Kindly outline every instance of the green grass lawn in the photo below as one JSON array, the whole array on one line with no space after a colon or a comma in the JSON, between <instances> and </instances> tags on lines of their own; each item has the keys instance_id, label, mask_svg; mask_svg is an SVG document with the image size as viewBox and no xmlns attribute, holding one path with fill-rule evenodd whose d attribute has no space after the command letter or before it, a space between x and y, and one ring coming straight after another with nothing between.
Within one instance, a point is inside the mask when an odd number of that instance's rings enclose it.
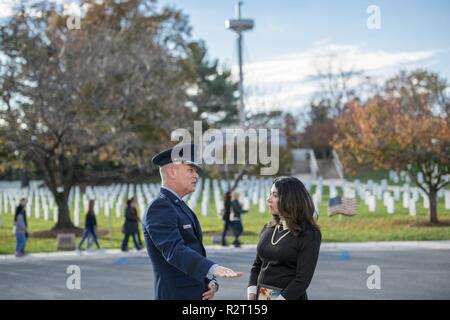
<instances>
[{"instance_id":1,"label":"green grass lawn","mask_svg":"<svg viewBox=\"0 0 450 320\"><path fill-rule=\"evenodd\" d=\"M353 217L337 216L327 217L328 188L324 188L324 196L319 212L320 213L318 222L321 227L323 242L339 242L350 241L354 242L369 241L433 240L450 240L450 226L418 226L419 223L428 221L427 210L422 207L422 201L417 202L417 217L409 217L407 209L402 209L400 201L396 203L396 214L388 214L381 200L377 204L377 209L376 213L370 213L362 201L359 201L357 215ZM271 219L268 213L258 213L258 206L252 206L251 211L243 216L244 234L241 238L242 242L247 244L256 243L260 232L264 224ZM195 210L202 226L205 244L212 244L212 234L220 234L224 223L217 216L213 203L213 193L211 192L209 215L205 217L200 214L200 200ZM1 217L2 225L0 229L0 254L14 254L15 242L15 237L12 233L13 217L11 213L3 213ZM122 236L121 229L123 220L114 217L112 238L107 234L98 237L102 248L120 248ZM27 252L51 252L56 251L56 239L35 238L31 235L27 245ZM51 228L55 223L29 216L28 221L30 233ZM438 203L439 220L443 222L450 222L450 211L444 209L444 202L442 198ZM99 229L109 230L109 221L107 216L106 218L101 210L97 218ZM80 219L80 225L84 226L84 215ZM131 239L128 247L133 248ZM77 236L77 242L81 239Z\"/></svg>"}]
</instances>

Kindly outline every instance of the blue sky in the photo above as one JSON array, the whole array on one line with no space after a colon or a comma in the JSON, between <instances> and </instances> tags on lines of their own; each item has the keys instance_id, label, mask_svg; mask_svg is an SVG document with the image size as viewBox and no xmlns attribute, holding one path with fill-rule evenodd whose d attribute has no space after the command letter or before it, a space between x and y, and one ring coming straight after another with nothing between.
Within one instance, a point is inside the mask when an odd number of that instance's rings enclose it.
<instances>
[{"instance_id":1,"label":"blue sky","mask_svg":"<svg viewBox=\"0 0 450 320\"><path fill-rule=\"evenodd\" d=\"M324 72L331 55L334 59L333 70L344 69L362 70L367 75L373 76L381 82L401 69L426 68L440 73L444 77L450 80L450 1L446 0L333 0L245 0L242 9L242 17L255 19L255 29L244 34L244 81L246 92L245 101L248 108L262 111L277 108L300 111L304 109L311 97L318 89L318 84L310 80L319 70ZM235 0L158 0L159 5L173 5L189 16L193 38L206 40L210 58L216 58L236 70L237 59L235 35L224 27L224 20L234 17ZM368 30L366 23L370 15L366 11L371 4L380 8L381 30ZM8 5L19 0L0 0L0 17L8 14ZM51 0L49 1L76 5L77 0Z\"/></svg>"},{"instance_id":2,"label":"blue sky","mask_svg":"<svg viewBox=\"0 0 450 320\"><path fill-rule=\"evenodd\" d=\"M245 34L247 53L254 62L310 48L318 41L326 39L337 44L366 43L371 50L417 50L441 48L450 48L450 2L446 0L414 1L396 0L333 0L281 0L277 1L257 0L246 0L243 6L243 16L255 19L255 29ZM234 0L161 0L159 4L172 4L190 16L194 37L205 39L210 49L211 56L230 62L235 60L233 33L224 28L224 19L234 18ZM365 22L369 16L366 12L368 5L378 5L381 11L381 30L368 30ZM446 71L450 71L449 65Z\"/></svg>"},{"instance_id":3,"label":"blue sky","mask_svg":"<svg viewBox=\"0 0 450 320\"><path fill-rule=\"evenodd\" d=\"M320 56L335 55L340 61L343 68L363 69L368 75L376 75L381 79L389 76L401 69L412 69L421 67L436 71L448 79L450 78L450 1L442 0L419 1L389 0L314 0L282 0L278 1L256 0L246 0L242 6L242 17L255 19L255 29L245 33L244 60L246 64L245 85L247 89L247 105L252 108L258 108L263 105L262 109L275 107L290 108L302 108L315 88L305 80L326 62L319 60ZM164 0L158 2L162 5L173 5L189 15L194 37L204 39L209 49L210 58L218 58L223 62L234 67L237 63L235 37L232 32L223 28L225 19L234 18L234 0ZM380 7L381 30L369 30L365 24L370 15L366 11L371 4Z\"/></svg>"}]
</instances>

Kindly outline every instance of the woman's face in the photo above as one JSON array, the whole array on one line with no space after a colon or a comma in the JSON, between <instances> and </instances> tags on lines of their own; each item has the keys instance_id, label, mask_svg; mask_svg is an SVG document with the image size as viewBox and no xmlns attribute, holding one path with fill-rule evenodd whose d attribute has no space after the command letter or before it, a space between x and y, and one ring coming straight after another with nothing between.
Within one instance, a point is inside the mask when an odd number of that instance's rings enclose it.
<instances>
[{"instance_id":1,"label":"woman's face","mask_svg":"<svg viewBox=\"0 0 450 320\"><path fill-rule=\"evenodd\" d=\"M275 186L275 184L273 184L271 188L270 193L267 199L267 203L269 208L269 213L273 215L279 215L278 204L278 196L279 198L278 192Z\"/></svg>"}]
</instances>

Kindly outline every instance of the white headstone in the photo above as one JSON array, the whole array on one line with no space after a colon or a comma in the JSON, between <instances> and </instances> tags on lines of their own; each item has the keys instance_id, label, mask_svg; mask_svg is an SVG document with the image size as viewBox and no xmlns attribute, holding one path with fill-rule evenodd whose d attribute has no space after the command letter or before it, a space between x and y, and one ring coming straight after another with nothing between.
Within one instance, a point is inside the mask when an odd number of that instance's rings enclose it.
<instances>
[{"instance_id":1,"label":"white headstone","mask_svg":"<svg viewBox=\"0 0 450 320\"><path fill-rule=\"evenodd\" d=\"M389 197L387 201L387 212L390 214L394 214L395 210L395 206L394 199L393 197Z\"/></svg>"},{"instance_id":2,"label":"white headstone","mask_svg":"<svg viewBox=\"0 0 450 320\"><path fill-rule=\"evenodd\" d=\"M100 209L99 205L99 201L95 201L94 207L95 215L98 215L99 213L99 207Z\"/></svg>"},{"instance_id":3,"label":"white headstone","mask_svg":"<svg viewBox=\"0 0 450 320\"><path fill-rule=\"evenodd\" d=\"M39 197L37 193L36 193L34 201L34 214L35 218L39 218L40 216L40 212Z\"/></svg>"},{"instance_id":4,"label":"white headstone","mask_svg":"<svg viewBox=\"0 0 450 320\"><path fill-rule=\"evenodd\" d=\"M423 194L423 206L425 209L429 209L430 208L430 204L429 197L425 194Z\"/></svg>"},{"instance_id":5,"label":"white headstone","mask_svg":"<svg viewBox=\"0 0 450 320\"><path fill-rule=\"evenodd\" d=\"M260 197L259 202L259 212L261 213L265 213L266 210L265 205L265 199L262 197Z\"/></svg>"},{"instance_id":6,"label":"white headstone","mask_svg":"<svg viewBox=\"0 0 450 320\"><path fill-rule=\"evenodd\" d=\"M416 202L414 201L410 201L409 206L409 215L412 216L416 216Z\"/></svg>"},{"instance_id":7,"label":"white headstone","mask_svg":"<svg viewBox=\"0 0 450 320\"><path fill-rule=\"evenodd\" d=\"M203 216L207 216L208 212L209 202L210 184L210 180L206 178L202 195L201 209L201 213Z\"/></svg>"},{"instance_id":8,"label":"white headstone","mask_svg":"<svg viewBox=\"0 0 450 320\"><path fill-rule=\"evenodd\" d=\"M417 180L419 184L422 184L424 181L423 175L420 171L418 174L417 172Z\"/></svg>"},{"instance_id":9,"label":"white headstone","mask_svg":"<svg viewBox=\"0 0 450 320\"><path fill-rule=\"evenodd\" d=\"M376 199L374 195L371 195L369 198L369 211L371 212L375 212L376 208Z\"/></svg>"},{"instance_id":10,"label":"white headstone","mask_svg":"<svg viewBox=\"0 0 450 320\"><path fill-rule=\"evenodd\" d=\"M107 199L104 203L104 212L105 216L109 217L110 213L109 201Z\"/></svg>"},{"instance_id":11,"label":"white headstone","mask_svg":"<svg viewBox=\"0 0 450 320\"><path fill-rule=\"evenodd\" d=\"M73 212L74 214L74 225L78 227L80 224L80 214L79 207L80 206L76 205L75 204Z\"/></svg>"},{"instance_id":12,"label":"white headstone","mask_svg":"<svg viewBox=\"0 0 450 320\"><path fill-rule=\"evenodd\" d=\"M408 192L403 192L403 199L402 197L403 208L409 208L410 197L410 193Z\"/></svg>"},{"instance_id":13,"label":"white headstone","mask_svg":"<svg viewBox=\"0 0 450 320\"><path fill-rule=\"evenodd\" d=\"M401 192L400 191L400 187L394 187L393 192L394 190L394 197L395 201L399 201L400 200L400 196Z\"/></svg>"},{"instance_id":14,"label":"white headstone","mask_svg":"<svg viewBox=\"0 0 450 320\"><path fill-rule=\"evenodd\" d=\"M444 194L445 198L445 208L446 210L450 210L450 190L445 190Z\"/></svg>"},{"instance_id":15,"label":"white headstone","mask_svg":"<svg viewBox=\"0 0 450 320\"><path fill-rule=\"evenodd\" d=\"M58 220L58 206L55 205L53 209L53 221L56 223Z\"/></svg>"},{"instance_id":16,"label":"white headstone","mask_svg":"<svg viewBox=\"0 0 450 320\"><path fill-rule=\"evenodd\" d=\"M30 197L28 202L27 205L26 213L27 217L30 217L31 216L32 204L32 197Z\"/></svg>"},{"instance_id":17,"label":"white headstone","mask_svg":"<svg viewBox=\"0 0 450 320\"><path fill-rule=\"evenodd\" d=\"M386 191L383 194L383 205L386 206L388 205L388 200L391 196L390 197L390 192Z\"/></svg>"},{"instance_id":18,"label":"white headstone","mask_svg":"<svg viewBox=\"0 0 450 320\"><path fill-rule=\"evenodd\" d=\"M44 220L47 221L48 221L49 217L49 209L46 203L45 204L43 208L44 214Z\"/></svg>"},{"instance_id":19,"label":"white headstone","mask_svg":"<svg viewBox=\"0 0 450 320\"><path fill-rule=\"evenodd\" d=\"M243 199L243 209L246 210L250 210L250 199L246 196L244 196Z\"/></svg>"},{"instance_id":20,"label":"white headstone","mask_svg":"<svg viewBox=\"0 0 450 320\"><path fill-rule=\"evenodd\" d=\"M366 190L364 194L364 201L365 205L367 205L368 207L370 200L371 196L371 192L367 190Z\"/></svg>"},{"instance_id":21,"label":"white headstone","mask_svg":"<svg viewBox=\"0 0 450 320\"><path fill-rule=\"evenodd\" d=\"M115 214L116 218L120 218L122 213L122 205L121 201L117 201L115 207Z\"/></svg>"},{"instance_id":22,"label":"white headstone","mask_svg":"<svg viewBox=\"0 0 450 320\"><path fill-rule=\"evenodd\" d=\"M329 187L330 191L329 190L330 194L330 198L333 198L337 196L338 194L335 186L334 185L330 185Z\"/></svg>"}]
</instances>

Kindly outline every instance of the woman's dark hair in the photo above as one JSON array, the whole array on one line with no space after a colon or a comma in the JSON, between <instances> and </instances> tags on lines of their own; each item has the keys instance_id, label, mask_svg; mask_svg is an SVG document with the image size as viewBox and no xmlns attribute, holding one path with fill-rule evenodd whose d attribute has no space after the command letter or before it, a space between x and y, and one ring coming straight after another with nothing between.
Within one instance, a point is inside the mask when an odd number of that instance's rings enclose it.
<instances>
[{"instance_id":1,"label":"woman's dark hair","mask_svg":"<svg viewBox=\"0 0 450 320\"><path fill-rule=\"evenodd\" d=\"M315 206L309 193L303 183L298 179L294 177L276 177L273 182L278 194L278 201L277 205L281 216L285 219L288 227L295 236L302 234L308 224L314 227L318 230L320 229L314 220L313 215L315 211ZM272 227L280 222L280 217L274 214L272 222L268 225Z\"/></svg>"},{"instance_id":2,"label":"woman's dark hair","mask_svg":"<svg viewBox=\"0 0 450 320\"><path fill-rule=\"evenodd\" d=\"M225 200L225 201L230 200L231 200L231 191L227 191L224 196Z\"/></svg>"},{"instance_id":3,"label":"woman's dark hair","mask_svg":"<svg viewBox=\"0 0 450 320\"><path fill-rule=\"evenodd\" d=\"M134 200L134 197L133 197L127 200L127 206L131 206L131 204Z\"/></svg>"}]
</instances>

